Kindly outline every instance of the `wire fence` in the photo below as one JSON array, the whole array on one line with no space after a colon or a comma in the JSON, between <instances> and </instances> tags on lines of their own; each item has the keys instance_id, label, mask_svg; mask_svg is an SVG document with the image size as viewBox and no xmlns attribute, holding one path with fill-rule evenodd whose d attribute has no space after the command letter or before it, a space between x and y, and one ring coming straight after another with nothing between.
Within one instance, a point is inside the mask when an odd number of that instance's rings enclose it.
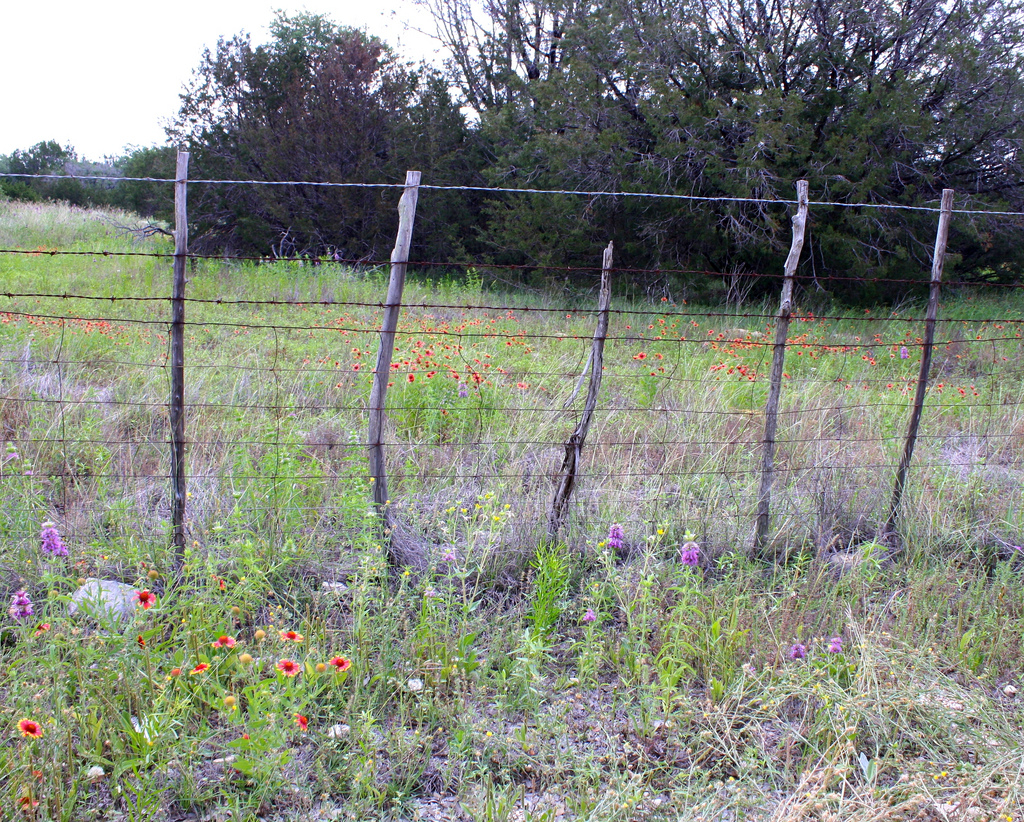
<instances>
[{"instance_id":1,"label":"wire fence","mask_svg":"<svg viewBox=\"0 0 1024 822\"><path fill-rule=\"evenodd\" d=\"M255 537L281 551L312 544L340 555L379 521L398 561L428 563L454 552L526 555L551 534L551 508L569 449L579 453L568 512L556 535L573 546L601 550L610 523L624 524L627 547L676 544L691 532L709 552L750 548L763 495L764 456L779 312L767 307L710 308L671 302L609 306L600 363L593 361L598 306L484 292L478 285L409 283L399 303L388 296L398 265L426 269L445 261L363 261L359 272L340 259L313 265L259 258L247 265L210 256L139 249L0 248L0 430L7 445L0 457L0 529L12 556L35 548L40 522L53 519L69 538L97 553L132 545L139 556L175 537L176 494L181 492L179 551ZM937 318L930 340L923 310L816 313L792 309L785 337L771 466L770 527L763 549L812 546L828 552L895 536L885 531L915 395L923 379L927 394L897 536L924 544L950 540L1002 552L1024 541L1020 487L1024 474L1023 314L999 284L954 283L972 291L951 316ZM185 311L181 347L184 487L174 482L174 303ZM601 373L592 421L573 446L586 412L585 385ZM172 294L171 261L195 265L184 293ZM372 389L384 346L392 347L379 396ZM585 262L571 272L600 278L603 266ZM398 315L392 338L381 332L389 310ZM371 466L374 447L383 453L383 474ZM381 437L372 434L374 412L383 411ZM604 267L612 280L635 272ZM388 497L374 500L383 481Z\"/></svg>"}]
</instances>

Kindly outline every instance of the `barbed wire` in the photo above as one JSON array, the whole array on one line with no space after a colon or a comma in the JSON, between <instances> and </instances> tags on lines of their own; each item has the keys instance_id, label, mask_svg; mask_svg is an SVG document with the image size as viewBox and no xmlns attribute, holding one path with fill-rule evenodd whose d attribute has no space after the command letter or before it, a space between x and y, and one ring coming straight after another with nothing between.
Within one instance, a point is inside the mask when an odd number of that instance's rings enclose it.
<instances>
[{"instance_id":1,"label":"barbed wire","mask_svg":"<svg viewBox=\"0 0 1024 822\"><path fill-rule=\"evenodd\" d=\"M384 259L313 257L280 257L210 254L188 252L184 257L191 260L205 260L221 262L254 262L262 264L290 264L315 268L328 265L349 266L356 268L383 268L392 265L390 258ZM428 268L460 269L477 268L488 271L539 271L570 274L586 273L597 276L603 270L596 265L576 266L535 263L525 264L495 263L487 261L460 261L406 260L405 265L414 268ZM680 275L696 275L734 280L784 280L786 275L782 272L754 273L723 272L705 269L662 267L652 268L612 267L608 270L613 274ZM29 256L90 256L174 259L177 255L169 252L115 251L106 250L86 251L47 249L39 247L35 249L0 248L0 254L13 254ZM861 284L878 283L886 285L929 286L930 281L924 272L921 278L875 278L814 273L797 275L797 280L805 280L817 283L832 282ZM1024 288L1024 283L986 280L948 280L941 283L944 288L992 287L997 288ZM314 299L305 301L281 300L275 303L286 305L302 302L313 304L324 301ZM250 299L223 300L222 304L246 304ZM270 305L276 301L256 300ZM207 302L218 302L210 298Z\"/></svg>"},{"instance_id":2,"label":"barbed wire","mask_svg":"<svg viewBox=\"0 0 1024 822\"><path fill-rule=\"evenodd\" d=\"M648 438L619 440L613 439L596 439L592 444L593 449L625 448L641 450L650 448L706 446L759 446L764 442L762 436L738 437L724 439L670 439ZM485 439L473 437L466 439L445 438L441 444L446 448L482 448L512 446L526 446L563 451L565 446L564 439L537 440L533 439ZM844 436L836 434L793 438L780 437L775 439L776 446L830 443L843 445L889 443L896 447L903 447L888 436ZM365 441L303 438L298 444L302 449L325 448L339 452L365 452L373 444ZM136 446L167 446L170 440L145 438L130 439L75 437L73 442L84 445ZM254 439L232 438L230 445L282 448L296 447L297 443L293 440ZM1011 440L1020 437L1016 431L988 431L976 436L985 441ZM54 444L54 439L45 437L12 437L7 442L18 444ZM224 440L190 437L186 440L189 446L224 446ZM923 432L916 437L918 441L950 442L951 436L947 434L930 434ZM117 472L102 472L90 471L90 477L115 476ZM301 475L283 473L263 476L274 476L288 478ZM550 472L558 473L553 463ZM4 473L0 464L0 477ZM168 476L165 471L158 476ZM224 472L236 477L233 472Z\"/></svg>"},{"instance_id":3,"label":"barbed wire","mask_svg":"<svg viewBox=\"0 0 1024 822\"><path fill-rule=\"evenodd\" d=\"M300 403L280 404L191 401L186 404L194 412L205 410L266 410L292 413L300 411L318 411L366 413L369 409L365 404L341 405L320 403L306 404ZM763 409L695 409L678 406L640 405L605 405L605 413L638 413L672 415L676 417L737 417L745 420L758 419ZM72 398L26 397L14 395L0 395L0 402L26 402L45 406L50 405L74 407L93 406L162 409L167 407L167 401L152 401ZM877 409L891 410L896 402L863 402L831 405L780 407L777 412L780 417ZM549 412L572 418L574 410L548 405L522 405L481 404L463 406L468 413ZM426 406L420 403L402 404L388 403L388 412L436 412L457 410L451 405ZM973 399L969 407L973 409L1000 409L1024 407L1024 399L1015 399L998 402L979 402ZM925 410L940 411L945 409L960 410L966 408L963 402L947 402L929 401ZM951 393L957 393L955 388L949 386ZM738 382L739 387L748 383Z\"/></svg>"},{"instance_id":4,"label":"barbed wire","mask_svg":"<svg viewBox=\"0 0 1024 822\"><path fill-rule=\"evenodd\" d=\"M590 467L582 474L589 480L602 479L649 479L671 477L710 476L757 476L760 471L760 463L752 457L748 468L730 468L714 465L705 468L615 471L601 470L597 467ZM409 476L420 480L442 480L457 477L472 479L522 480L522 472L493 470L482 471L472 465L443 471L428 469L412 471L395 466L389 474L389 481L400 482ZM237 481L270 482L282 480L319 480L324 478L325 471L270 474L252 471L240 471L192 470L188 476L194 481L231 479ZM775 467L776 474L818 471L839 468L856 469L860 471L896 470L898 462L864 462L851 455L851 464L812 462L790 465L781 460ZM956 466L944 459L915 461L915 469L939 468L954 471ZM127 476L139 480L167 480L169 472L138 472ZM366 471L330 474L332 478L367 482ZM557 476L559 466L553 465L548 469L536 469L535 477ZM75 473L53 473L47 476L73 478ZM39 476L21 476L26 481L39 481ZM684 456L662 461L675 462L686 461ZM114 479L126 476L120 473L106 475ZM617 489L609 489L604 493L615 493ZM464 468L467 474L459 473ZM982 467L988 463L977 463ZM689 462L700 458L694 457Z\"/></svg>"},{"instance_id":5,"label":"barbed wire","mask_svg":"<svg viewBox=\"0 0 1024 822\"><path fill-rule=\"evenodd\" d=\"M643 379L650 376L667 383L690 385L705 385L712 382L730 382L720 377L737 375L736 385L765 385L766 374L748 369L739 364L719 363L709 367L701 376L677 376L664 366L664 373L611 370L606 367L604 373L607 378ZM217 362L193 363L188 368L198 371L228 371L252 373L274 373L284 375L309 375L369 379L374 369L357 369L349 366L323 364L324 368L317 368L314 364L265 368L255 365ZM873 377L838 374L833 377L817 375L800 376L787 373L783 374L787 385L833 385L843 383L911 388L917 383L917 376L905 374ZM483 372L508 386L514 381L524 383L526 379L564 382L579 379L579 370L535 371L517 367L509 369L500 368ZM169 361L106 359L81 360L62 358L34 362L34 368L43 364L94 367L103 366L130 366L161 372L169 366ZM393 370L393 374L411 374L431 379L466 381L464 374L473 372L472 365L459 368L410 367L403 370ZM959 376L963 381L980 383L989 378L1024 378L1024 369L999 367L998 371L958 374L954 370L947 373L946 380ZM25 368L24 358L0 358L0 363ZM546 386L532 383L528 386L515 386L523 390L548 390ZM112 404L113 400L95 399L96 403ZM681 366L673 365L673 371Z\"/></svg>"},{"instance_id":6,"label":"barbed wire","mask_svg":"<svg viewBox=\"0 0 1024 822\"><path fill-rule=\"evenodd\" d=\"M582 308L577 305L557 306L534 306L519 304L484 304L441 302L403 302L400 307L407 312L415 310L427 311L493 312L500 315L473 319L517 321L515 314L564 314L566 319L596 314L596 309ZM680 306L674 304L660 310L636 308L609 308L608 315L627 318L640 317L662 320L691 320L695 318L727 320L735 322L765 321L766 329L774 326L778 313L770 311L739 313L732 311L699 310L699 304ZM220 298L185 298L183 302L190 304L223 307L239 306L307 308L314 307L385 309L386 305L383 301L300 299L279 300L251 298L235 300ZM131 296L75 294L64 292L9 292L0 292L0 297L11 299L89 301L106 303L171 302L172 296L135 297ZM796 325L823 321L865 323L922 323L924 318L896 314L876 315L868 311L860 315L802 313L797 311L790 315L789 322ZM937 323L970 325L1017 324L1024 326L1024 316L1013 317L1003 316L966 319L955 317L936 318ZM238 321L232 324L255 328L362 331L360 327L339 325L337 320L329 325L264 325L251 321ZM0 315L35 317L72 320L122 321L122 318L55 315L0 308ZM753 329L739 329L746 333L729 335L727 329L718 339L735 339L742 342L746 336L755 337L763 332ZM218 325L207 321L189 321L194 325ZM629 331L640 332L645 329L626 327ZM581 336L564 333L556 336L569 337ZM378 330L377 326L367 325L365 329ZM646 330L657 330L651 323Z\"/></svg>"}]
</instances>

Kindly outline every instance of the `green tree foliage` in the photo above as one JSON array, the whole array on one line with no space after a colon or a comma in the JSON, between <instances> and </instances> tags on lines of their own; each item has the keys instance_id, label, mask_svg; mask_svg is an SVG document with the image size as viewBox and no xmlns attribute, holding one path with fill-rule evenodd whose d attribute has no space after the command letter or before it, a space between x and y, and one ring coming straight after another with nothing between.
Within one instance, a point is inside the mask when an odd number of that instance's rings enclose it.
<instances>
[{"instance_id":1,"label":"green tree foliage","mask_svg":"<svg viewBox=\"0 0 1024 822\"><path fill-rule=\"evenodd\" d=\"M380 40L337 25L320 14L279 15L271 26L272 42L254 47L245 33L219 42L215 51L206 52L185 95L170 137L193 153L190 177L272 181L402 183L407 169L419 169L435 184L464 182L477 163L465 120L440 77L402 64ZM199 242L241 252L284 255L336 253L343 258L386 259L395 234L397 192L365 188L340 188L298 184L285 186L201 186L191 200ZM425 206L416 234L420 254L447 254L459 238L467 236L476 211L462 198L424 193Z\"/></svg>"},{"instance_id":2,"label":"green tree foliage","mask_svg":"<svg viewBox=\"0 0 1024 822\"><path fill-rule=\"evenodd\" d=\"M453 78L476 111L496 158L488 173L492 182L519 187L648 192L766 200L764 204L723 202L715 206L652 200L516 197L489 204L487 237L500 254L539 264L566 262L614 237L619 259L639 266L761 271L777 269L790 237L786 210L770 201L793 199L795 179L808 178L814 200L935 206L942 188L956 188L961 203L1020 209L1024 204L1022 43L1024 5L1018 0L609 0L496 0L481 7L463 0L430 0L440 33L453 53ZM813 209L811 253L805 255L805 275L912 279L926 273L936 218L929 213L833 207ZM951 246L964 275L1021 271L1020 234L1005 223L956 221ZM884 296L840 284L832 288L849 296Z\"/></svg>"},{"instance_id":3,"label":"green tree foliage","mask_svg":"<svg viewBox=\"0 0 1024 822\"><path fill-rule=\"evenodd\" d=\"M65 148L55 141L43 141L25 150L15 149L7 159L7 171L12 174L27 175L61 175L69 173L69 168L79 160L72 146ZM22 177L10 177L1 182L3 193L12 198L33 201L47 199L66 200L75 204L84 204L87 200L87 193L79 181L66 180L28 179Z\"/></svg>"},{"instance_id":4,"label":"green tree foliage","mask_svg":"<svg viewBox=\"0 0 1024 822\"><path fill-rule=\"evenodd\" d=\"M0 179L0 188L6 196L29 201L50 200L64 201L79 206L119 206L151 217L163 206L156 191L150 192L148 205L139 194L139 185L152 187L159 184L123 183L113 179L128 174L132 176L167 176L165 168L148 160L170 154L170 175L174 172L173 148L136 149L118 160L91 162L79 157L72 146L65 147L55 141L44 141L24 150L16 150L8 157L3 158L2 171L22 175L35 175L35 178L11 177ZM60 175L65 179L51 179L47 175Z\"/></svg>"},{"instance_id":5,"label":"green tree foliage","mask_svg":"<svg viewBox=\"0 0 1024 822\"><path fill-rule=\"evenodd\" d=\"M78 157L73 147L63 147L55 141L43 141L26 150L15 150L10 156L8 163L8 171L13 174L29 174L33 175L52 174L64 174L66 164L77 162Z\"/></svg>"},{"instance_id":6,"label":"green tree foliage","mask_svg":"<svg viewBox=\"0 0 1024 822\"><path fill-rule=\"evenodd\" d=\"M120 181L112 197L112 204L146 217L170 222L174 220L173 207L173 192L171 184L134 179ZM174 179L176 167L176 151L172 146L134 147L116 161L116 165L121 175L127 178L150 178L158 180Z\"/></svg>"}]
</instances>

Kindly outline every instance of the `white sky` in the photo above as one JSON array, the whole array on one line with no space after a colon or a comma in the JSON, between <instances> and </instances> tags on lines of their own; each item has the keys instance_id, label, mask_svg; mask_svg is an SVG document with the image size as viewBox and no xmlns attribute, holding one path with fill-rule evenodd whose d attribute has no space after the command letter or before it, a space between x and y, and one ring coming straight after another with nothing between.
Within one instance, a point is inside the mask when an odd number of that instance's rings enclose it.
<instances>
[{"instance_id":1,"label":"white sky","mask_svg":"<svg viewBox=\"0 0 1024 822\"><path fill-rule=\"evenodd\" d=\"M92 3L33 0L17 0L3 5L3 40L0 53L0 155L27 148L46 139L72 145L81 157L91 160L118 154L127 146L164 144L163 124L177 113L181 92L206 47L214 48L219 36L228 37L243 30L250 33L255 44L269 39L267 28L277 8L328 15L335 23L364 30L388 42L402 58L442 63L433 40L421 32L431 31L429 16L411 0L308 0L302 5L288 5L286 0L179 0L167 4L120 0L96 0Z\"/></svg>"}]
</instances>

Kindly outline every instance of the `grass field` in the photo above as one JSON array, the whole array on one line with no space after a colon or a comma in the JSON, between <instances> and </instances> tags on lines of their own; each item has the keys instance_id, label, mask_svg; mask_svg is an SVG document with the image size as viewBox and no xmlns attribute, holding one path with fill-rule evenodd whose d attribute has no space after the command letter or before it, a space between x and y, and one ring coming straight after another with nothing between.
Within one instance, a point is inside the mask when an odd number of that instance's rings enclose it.
<instances>
[{"instance_id":1,"label":"grass field","mask_svg":"<svg viewBox=\"0 0 1024 822\"><path fill-rule=\"evenodd\" d=\"M168 547L169 259L149 256L49 255L47 250L171 253L167 240L134 241L122 231L132 215L0 202L0 248L39 252L0 255L0 428L6 441L0 464L0 590L11 607L0 624L0 776L6 815L31 819L354 818L511 820L608 819L1019 819L1024 795L1021 710L1024 432L1021 341L1024 302L1013 292L959 292L944 302L926 411L901 520L902 551L891 554L873 541L888 503L919 366L923 308L918 302L867 312L822 304L800 306L787 353L772 531L774 561L750 557L773 306L691 306L682 294L653 303L615 301L598 412L584 451L584 473L559 545L545 541L553 478L587 392L573 398L593 335L593 294L569 298L485 288L483 271L415 279L407 286L388 404L389 492L405 566L389 569L367 477L365 414L387 275L326 265L199 260L189 273L187 319L188 549L179 575ZM121 581L135 591L130 621L101 624L67 613L72 594L90 577ZM52 552L50 521L69 551Z\"/></svg>"}]
</instances>

